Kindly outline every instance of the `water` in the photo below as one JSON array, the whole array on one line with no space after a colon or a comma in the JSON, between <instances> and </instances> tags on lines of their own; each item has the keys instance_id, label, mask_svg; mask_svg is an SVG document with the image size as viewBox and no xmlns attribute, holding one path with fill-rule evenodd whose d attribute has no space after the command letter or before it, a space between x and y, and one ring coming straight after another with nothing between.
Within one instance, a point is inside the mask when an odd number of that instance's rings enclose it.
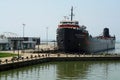
<instances>
[{"instance_id":1,"label":"water","mask_svg":"<svg viewBox=\"0 0 120 80\"><path fill-rule=\"evenodd\" d=\"M120 61L72 61L68 62L53 62L47 63L31 66L26 67L12 70L1 72L0 73L0 80L119 80L120 78L119 73L120 75ZM111 53L116 52L114 53L119 53L120 55L120 43L117 43L116 46L116 50L111 51Z\"/></svg>"},{"instance_id":2,"label":"water","mask_svg":"<svg viewBox=\"0 0 120 80\"><path fill-rule=\"evenodd\" d=\"M119 61L115 62L105 61L97 62L99 61L93 61L89 62L85 61L76 61L78 62L73 61L71 62L57 62L41 64L33 66L26 67L18 69L10 70L11 71L0 72L0 80L119 80L120 78L119 74L120 68L120 63Z\"/></svg>"}]
</instances>

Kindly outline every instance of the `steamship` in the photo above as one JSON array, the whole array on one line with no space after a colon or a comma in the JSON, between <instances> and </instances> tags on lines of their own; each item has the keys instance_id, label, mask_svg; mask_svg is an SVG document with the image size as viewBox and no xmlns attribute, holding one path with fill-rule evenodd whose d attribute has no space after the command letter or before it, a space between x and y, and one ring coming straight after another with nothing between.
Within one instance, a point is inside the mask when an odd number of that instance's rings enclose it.
<instances>
[{"instance_id":1,"label":"steamship","mask_svg":"<svg viewBox=\"0 0 120 80\"><path fill-rule=\"evenodd\" d=\"M109 33L109 28L104 28L103 33L101 36L92 37L86 29L86 26L80 26L78 21L74 21L73 18L73 6L71 9L71 18L72 19L68 20L61 21L59 25L58 24L57 33L57 42L58 50L64 52L73 52L88 53L94 53L108 50L113 49L115 49L115 36L111 36Z\"/></svg>"}]
</instances>

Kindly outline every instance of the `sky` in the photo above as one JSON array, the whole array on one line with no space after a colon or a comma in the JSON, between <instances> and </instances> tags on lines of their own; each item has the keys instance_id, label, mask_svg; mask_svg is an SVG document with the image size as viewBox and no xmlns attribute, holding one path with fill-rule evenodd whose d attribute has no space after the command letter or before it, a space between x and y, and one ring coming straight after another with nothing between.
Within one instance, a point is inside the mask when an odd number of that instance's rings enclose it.
<instances>
[{"instance_id":1,"label":"sky","mask_svg":"<svg viewBox=\"0 0 120 80\"><path fill-rule=\"evenodd\" d=\"M80 25L84 25L86 26L89 33L90 34L93 36L97 36L103 33L103 28L108 27L110 30L110 34L112 35L116 35L117 40L120 40L120 0L0 0L0 34L2 34L6 32L16 33L17 35L22 37L23 35L23 24L25 24L24 31L24 36L29 37L40 37L42 41L43 40L46 40L46 36L48 31L48 39L51 40L55 40L56 38L56 30L58 26L60 21L64 19L64 16L69 16L69 18L71 6L73 6L74 12L74 20L80 21L79 22Z\"/></svg>"}]
</instances>

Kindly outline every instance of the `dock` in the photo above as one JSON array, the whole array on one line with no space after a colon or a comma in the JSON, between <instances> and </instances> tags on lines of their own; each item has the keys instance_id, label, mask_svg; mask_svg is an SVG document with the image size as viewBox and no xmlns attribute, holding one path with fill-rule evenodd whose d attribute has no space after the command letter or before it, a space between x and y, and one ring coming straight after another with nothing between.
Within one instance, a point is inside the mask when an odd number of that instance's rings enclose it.
<instances>
[{"instance_id":1,"label":"dock","mask_svg":"<svg viewBox=\"0 0 120 80\"><path fill-rule=\"evenodd\" d=\"M31 54L29 52L29 55L22 57L18 59L6 58L8 59L3 58L5 59L0 59L0 71L4 71L18 68L28 66L39 64L44 63L50 62L63 61L119 61L120 59L120 55L118 54L96 54L98 55L94 54L75 54L59 53L53 53L55 54L51 53L47 53Z\"/></svg>"}]
</instances>

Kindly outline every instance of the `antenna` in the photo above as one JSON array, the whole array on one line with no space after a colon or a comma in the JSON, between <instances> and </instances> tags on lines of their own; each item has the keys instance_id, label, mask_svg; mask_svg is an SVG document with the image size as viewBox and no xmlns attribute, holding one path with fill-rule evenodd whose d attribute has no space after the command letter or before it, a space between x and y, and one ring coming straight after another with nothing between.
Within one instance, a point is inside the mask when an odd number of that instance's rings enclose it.
<instances>
[{"instance_id":1,"label":"antenna","mask_svg":"<svg viewBox=\"0 0 120 80\"><path fill-rule=\"evenodd\" d=\"M69 17L68 16L64 16L65 21L66 20L69 20Z\"/></svg>"},{"instance_id":2,"label":"antenna","mask_svg":"<svg viewBox=\"0 0 120 80\"><path fill-rule=\"evenodd\" d=\"M71 18L71 22L73 19L73 15L74 17L73 10L73 5L71 8L71 16L70 14Z\"/></svg>"}]
</instances>

